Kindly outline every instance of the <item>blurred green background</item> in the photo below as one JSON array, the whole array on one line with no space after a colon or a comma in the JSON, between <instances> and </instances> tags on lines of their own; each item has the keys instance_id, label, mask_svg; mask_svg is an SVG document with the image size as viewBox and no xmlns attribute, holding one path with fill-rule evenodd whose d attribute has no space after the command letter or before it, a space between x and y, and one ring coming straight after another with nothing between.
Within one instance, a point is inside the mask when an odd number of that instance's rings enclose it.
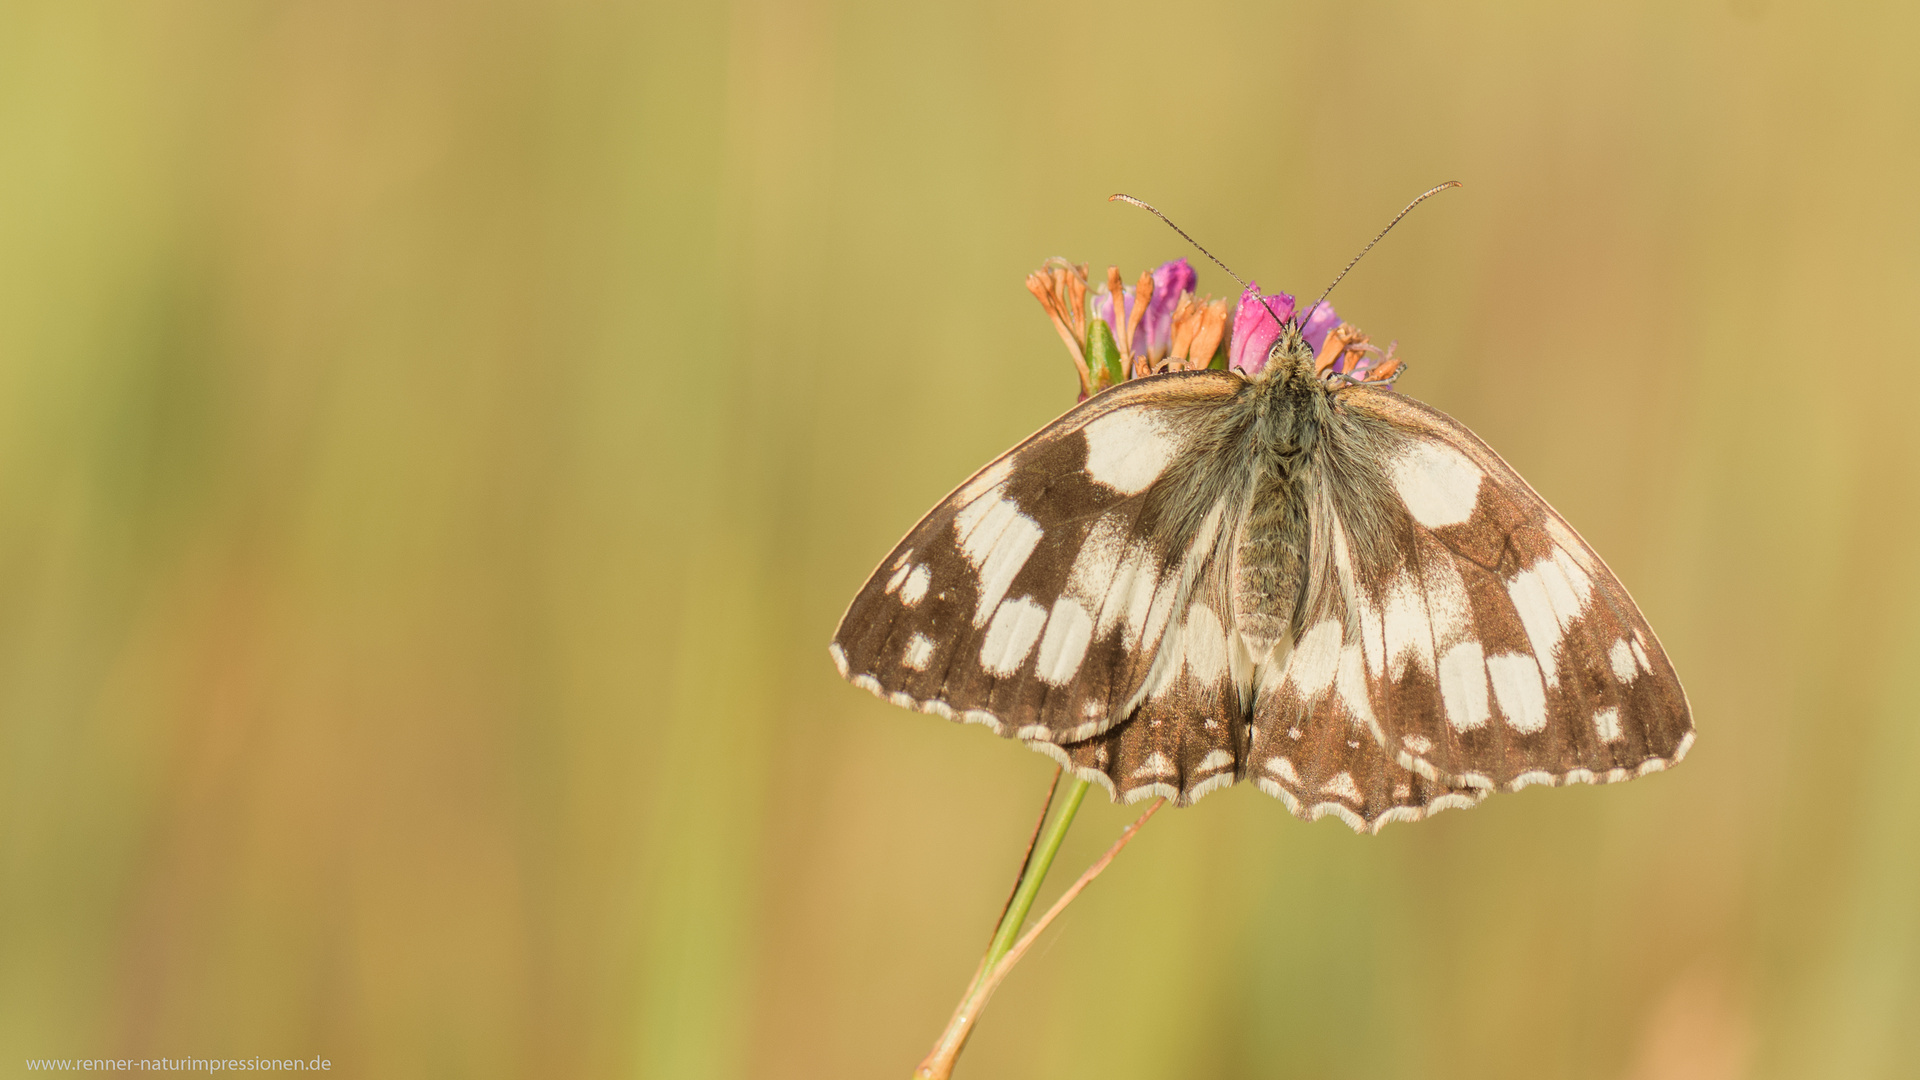
<instances>
[{"instance_id":1,"label":"blurred green background","mask_svg":"<svg viewBox=\"0 0 1920 1080\"><path fill-rule=\"evenodd\" d=\"M1909 399L1920 329L1920 17L1910 5L1790 2L963 4L766 0L681 4L14 0L0 7L0 1070L33 1056L328 1056L344 1076L903 1077L933 1040L981 952L1052 765L1011 743L888 706L838 681L824 648L844 604L882 554L951 484L1072 402L1071 364L1021 279L1051 254L1137 270L1188 251L1158 222L1103 198L1120 189L1155 201L1236 268L1270 286L1314 291L1410 196L1445 178L1467 183L1419 210L1341 286L1339 311L1412 361L1403 389L1473 426L1582 530L1637 595L1691 691L1701 740L1682 769L1622 787L1531 790L1373 837L1302 821L1246 786L1160 817L1009 980L960 1063L968 1077L1910 1077L1920 1056L1920 461ZM1085 809L1059 865L1069 880L1134 814L1100 800Z\"/></svg>"}]
</instances>

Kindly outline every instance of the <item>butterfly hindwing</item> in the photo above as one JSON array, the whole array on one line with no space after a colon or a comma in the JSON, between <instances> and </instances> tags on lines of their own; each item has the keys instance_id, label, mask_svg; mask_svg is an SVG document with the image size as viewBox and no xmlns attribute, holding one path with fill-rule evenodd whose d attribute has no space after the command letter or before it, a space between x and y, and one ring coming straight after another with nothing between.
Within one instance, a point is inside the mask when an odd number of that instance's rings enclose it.
<instances>
[{"instance_id":1,"label":"butterfly hindwing","mask_svg":"<svg viewBox=\"0 0 1920 1080\"><path fill-rule=\"evenodd\" d=\"M1232 624L1228 545L1218 544L1198 568L1195 586L1169 627L1136 710L1121 723L1089 739L1059 748L1037 745L1081 776L1101 781L1117 799L1127 802L1164 795L1182 806L1239 779L1247 735L1245 719L1251 698L1252 664Z\"/></svg>"},{"instance_id":2,"label":"butterfly hindwing","mask_svg":"<svg viewBox=\"0 0 1920 1080\"><path fill-rule=\"evenodd\" d=\"M1444 809L1477 805L1488 791L1435 779L1412 771L1382 745L1354 664L1359 658L1348 653L1345 672L1336 667L1334 685L1318 692L1309 708L1301 708L1300 687L1280 685L1307 670L1280 665L1267 669L1274 685L1264 688L1255 710L1248 760L1249 774L1259 788L1281 799L1293 813L1308 820L1335 815L1358 831L1376 831L1393 820L1417 820ZM1322 643L1309 639L1302 643L1309 649L1325 648Z\"/></svg>"},{"instance_id":3,"label":"butterfly hindwing","mask_svg":"<svg viewBox=\"0 0 1920 1080\"><path fill-rule=\"evenodd\" d=\"M1204 473L1219 456L1196 452L1217 405L1244 389L1244 381L1223 372L1193 372L1132 381L1082 404L980 471L923 518L867 582L843 618L831 651L847 678L890 700L1036 742L1066 744L1110 729L1136 705L1166 633L1184 608L1215 548L1231 531L1226 504Z\"/></svg>"}]
</instances>

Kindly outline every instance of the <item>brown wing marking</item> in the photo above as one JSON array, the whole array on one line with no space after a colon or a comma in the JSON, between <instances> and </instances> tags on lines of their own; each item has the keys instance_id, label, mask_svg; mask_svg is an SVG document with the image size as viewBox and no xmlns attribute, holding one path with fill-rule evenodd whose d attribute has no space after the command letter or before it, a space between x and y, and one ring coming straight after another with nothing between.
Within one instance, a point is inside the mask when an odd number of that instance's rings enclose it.
<instances>
[{"instance_id":1,"label":"brown wing marking","mask_svg":"<svg viewBox=\"0 0 1920 1080\"><path fill-rule=\"evenodd\" d=\"M1415 821L1445 809L1476 806L1487 794L1484 789L1450 783L1411 771L1383 748L1365 681L1363 647L1345 624L1328 618L1310 628L1285 657L1266 667L1256 700L1246 765L1258 788L1280 799L1296 815L1308 820L1335 815L1357 831L1376 832L1392 821Z\"/></svg>"},{"instance_id":2,"label":"brown wing marking","mask_svg":"<svg viewBox=\"0 0 1920 1080\"><path fill-rule=\"evenodd\" d=\"M1220 372L1189 372L1132 381L1087 401L982 469L921 520L867 581L842 620L830 650L844 677L891 702L1033 741L1064 743L1093 737L1123 718L1138 698L1166 633L1194 587L1195 557L1204 557L1225 525L1218 514L1176 527L1154 519L1153 481L1183 453L1181 419L1214 408L1245 386L1241 378Z\"/></svg>"},{"instance_id":3,"label":"brown wing marking","mask_svg":"<svg viewBox=\"0 0 1920 1080\"><path fill-rule=\"evenodd\" d=\"M1407 768L1447 784L1516 789L1531 784L1600 783L1629 779L1676 764L1691 746L1693 731L1686 698L1669 660L1627 591L1595 553L1535 491L1467 429L1427 406L1381 390L1351 394L1354 406L1389 423L1425 455L1450 451L1480 476L1477 486L1457 482L1453 502L1396 487L1403 498L1390 507L1344 508L1333 525L1340 554L1332 560L1344 619L1361 628L1367 687L1383 744ZM1362 518L1390 532L1391 543L1351 544L1350 529ZM1362 549L1386 554L1366 563Z\"/></svg>"},{"instance_id":4,"label":"brown wing marking","mask_svg":"<svg viewBox=\"0 0 1920 1080\"><path fill-rule=\"evenodd\" d=\"M1183 609L1137 709L1125 721L1092 738L1058 748L1036 744L1080 776L1102 784L1116 800L1130 802L1161 795L1184 807L1242 777L1252 672L1251 663L1231 623L1226 548L1216 548L1199 572L1200 586Z\"/></svg>"}]
</instances>

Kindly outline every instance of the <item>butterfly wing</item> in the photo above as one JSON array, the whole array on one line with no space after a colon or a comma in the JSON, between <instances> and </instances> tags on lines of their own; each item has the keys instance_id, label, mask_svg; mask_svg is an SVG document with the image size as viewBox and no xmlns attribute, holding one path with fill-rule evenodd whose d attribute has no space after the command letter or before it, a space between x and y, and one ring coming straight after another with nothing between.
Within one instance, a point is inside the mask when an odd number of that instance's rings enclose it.
<instances>
[{"instance_id":1,"label":"butterfly wing","mask_svg":"<svg viewBox=\"0 0 1920 1080\"><path fill-rule=\"evenodd\" d=\"M1209 566L1202 588L1185 615L1177 651L1164 652L1149 693L1132 716L1097 736L1065 747L1040 746L1083 777L1102 782L1116 798L1129 802L1164 795L1182 806L1249 776L1247 765L1257 759L1265 764L1249 777L1304 819L1337 814L1357 829L1373 828L1387 820L1414 819L1447 807L1476 805L1487 791L1452 785L1414 773L1385 752L1370 730L1350 715L1338 697L1322 702L1307 730L1293 730L1284 753L1254 758L1252 748L1272 741L1259 722L1248 724L1250 680L1244 672L1251 660L1236 631L1213 618L1213 611L1228 611L1229 579L1223 566ZM1282 667L1267 666L1269 678Z\"/></svg>"},{"instance_id":2,"label":"butterfly wing","mask_svg":"<svg viewBox=\"0 0 1920 1080\"><path fill-rule=\"evenodd\" d=\"M1245 721L1252 697L1252 661L1233 625L1231 602L1231 546L1223 542L1212 546L1197 567L1194 589L1171 618L1172 623L1132 713L1102 733L1066 746L1034 744L1081 777L1102 783L1116 800L1130 802L1162 795L1183 806L1240 778L1248 732Z\"/></svg>"},{"instance_id":3,"label":"butterfly wing","mask_svg":"<svg viewBox=\"0 0 1920 1080\"><path fill-rule=\"evenodd\" d=\"M830 650L844 677L890 701L1017 736L1127 801L1162 794L1183 803L1247 777L1305 818L1336 815L1363 830L1477 802L1495 787L1625 780L1678 762L1693 741L1687 702L1669 661L1624 588L1579 536L1483 442L1440 412L1382 389L1342 391L1317 459L1306 466L1308 586L1291 637L1257 665L1235 627L1233 565L1253 481L1246 462L1246 381L1220 372L1186 372L1133 381L1084 403L980 471L924 518L871 577L844 617Z\"/></svg>"},{"instance_id":4,"label":"butterfly wing","mask_svg":"<svg viewBox=\"0 0 1920 1080\"><path fill-rule=\"evenodd\" d=\"M1222 563L1213 552L1235 531L1230 515L1245 501L1227 496L1237 483L1233 456L1207 452L1240 414L1228 406L1247 384L1232 374L1202 370L1134 380L1090 399L982 469L922 519L864 585L840 624L830 650L844 677L897 704L976 723L1036 744L1063 744L1098 736L1144 702L1158 659L1173 652L1192 621L1193 598Z\"/></svg>"},{"instance_id":5,"label":"butterfly wing","mask_svg":"<svg viewBox=\"0 0 1920 1080\"><path fill-rule=\"evenodd\" d=\"M1624 587L1579 535L1475 435L1439 411L1386 390L1358 389L1341 395L1360 455L1339 444L1310 495L1311 546L1316 582L1299 639L1264 674L1255 707L1250 766L1256 774L1292 772L1331 806L1345 806L1365 828L1417 816L1472 790L1628 779L1675 764L1690 748L1694 732L1684 692L1659 643ZM1445 800L1421 804L1411 782L1405 798L1381 804L1367 792L1402 790L1395 768L1447 791Z\"/></svg>"},{"instance_id":6,"label":"butterfly wing","mask_svg":"<svg viewBox=\"0 0 1920 1080\"><path fill-rule=\"evenodd\" d=\"M1285 665L1268 666L1251 730L1250 775L1256 786L1282 800L1295 815L1310 820L1335 815L1358 831L1377 831L1390 821L1415 821L1444 809L1473 807L1485 798L1488 790L1412 771L1374 735L1375 722L1353 657L1334 670L1334 687L1307 711L1292 707L1280 684L1290 675ZM1325 649L1325 642L1307 639L1302 643L1310 650Z\"/></svg>"}]
</instances>

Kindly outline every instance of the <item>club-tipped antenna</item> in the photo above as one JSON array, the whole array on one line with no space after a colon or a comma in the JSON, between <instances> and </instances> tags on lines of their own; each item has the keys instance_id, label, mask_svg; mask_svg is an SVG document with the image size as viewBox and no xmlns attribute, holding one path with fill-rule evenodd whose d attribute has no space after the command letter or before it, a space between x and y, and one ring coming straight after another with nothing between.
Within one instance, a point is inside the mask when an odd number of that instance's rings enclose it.
<instances>
[{"instance_id":1,"label":"club-tipped antenna","mask_svg":"<svg viewBox=\"0 0 1920 1080\"><path fill-rule=\"evenodd\" d=\"M1422 202L1446 189L1463 186L1460 181L1447 181L1424 192L1409 203L1357 254L1353 257L1313 303L1304 309L1299 316L1304 327L1304 320L1310 317L1331 292L1357 263L1397 224Z\"/></svg>"},{"instance_id":2,"label":"club-tipped antenna","mask_svg":"<svg viewBox=\"0 0 1920 1080\"><path fill-rule=\"evenodd\" d=\"M1247 282L1155 207L1141 199L1122 193L1117 193L1110 196L1109 201L1121 201L1145 210L1157 217L1228 274L1241 285L1243 291L1249 287Z\"/></svg>"}]
</instances>

